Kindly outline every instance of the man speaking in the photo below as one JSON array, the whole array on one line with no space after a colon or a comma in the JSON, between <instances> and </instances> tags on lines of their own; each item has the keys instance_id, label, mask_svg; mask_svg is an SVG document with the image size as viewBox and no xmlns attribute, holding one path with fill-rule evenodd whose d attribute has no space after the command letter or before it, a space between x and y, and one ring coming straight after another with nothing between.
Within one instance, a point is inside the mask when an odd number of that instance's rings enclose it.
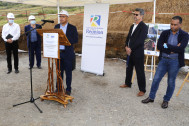
<instances>
[{"instance_id":1,"label":"man speaking","mask_svg":"<svg viewBox=\"0 0 189 126\"><path fill-rule=\"evenodd\" d=\"M60 24L55 25L54 29L62 29L64 33L68 39L71 44L71 46L66 46L60 45L60 55L61 61L60 60L61 73L62 80L63 78L64 70L66 74L66 83L67 87L66 90L66 94L69 95L71 94L71 90L72 74L72 62L73 64L75 54L74 53L74 49L73 44L77 43L78 41L78 33L76 27L68 23L68 21L69 15L67 11L63 10L59 13L60 23Z\"/></svg>"}]
</instances>

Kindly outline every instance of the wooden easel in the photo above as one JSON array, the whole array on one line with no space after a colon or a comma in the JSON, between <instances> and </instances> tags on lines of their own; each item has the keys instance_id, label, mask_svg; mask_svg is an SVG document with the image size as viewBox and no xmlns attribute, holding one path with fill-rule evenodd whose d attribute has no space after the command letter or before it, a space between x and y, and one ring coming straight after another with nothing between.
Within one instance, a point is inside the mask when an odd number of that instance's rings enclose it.
<instances>
[{"instance_id":1,"label":"wooden easel","mask_svg":"<svg viewBox=\"0 0 189 126\"><path fill-rule=\"evenodd\" d=\"M153 72L153 77L155 75L156 69L155 67L156 63L156 56L154 55L145 55L146 57L145 67L145 71L149 72ZM148 61L148 59L150 56L153 57L153 69L151 70L152 69L147 69ZM150 65L151 65L151 64L150 63Z\"/></svg>"},{"instance_id":2,"label":"wooden easel","mask_svg":"<svg viewBox=\"0 0 189 126\"><path fill-rule=\"evenodd\" d=\"M176 95L177 97L179 95L183 87L186 82L189 82L188 77L189 79L189 72L188 72L180 88L179 89L179 90Z\"/></svg>"},{"instance_id":3,"label":"wooden easel","mask_svg":"<svg viewBox=\"0 0 189 126\"><path fill-rule=\"evenodd\" d=\"M134 79L136 75L136 70L133 70L134 73L133 74L131 82L133 83L134 81Z\"/></svg>"},{"instance_id":4,"label":"wooden easel","mask_svg":"<svg viewBox=\"0 0 189 126\"><path fill-rule=\"evenodd\" d=\"M155 75L156 69L155 67L156 63L156 56L154 55L145 55L146 57L145 62L146 60L145 65L145 66L144 70L148 72L153 72L153 77ZM149 56L152 56L150 57L154 56L153 63L153 70L149 69L147 69L148 61ZM136 71L134 70L133 69L134 74L133 75L131 83L132 82L133 84L134 80L134 79L136 75ZM150 63L150 65L151 65L151 64Z\"/></svg>"},{"instance_id":5,"label":"wooden easel","mask_svg":"<svg viewBox=\"0 0 189 126\"><path fill-rule=\"evenodd\" d=\"M45 93L45 94L40 96L41 100L41 101L46 100L51 100L56 101L64 105L65 108L68 103L69 100L71 103L74 98L71 96L65 94L65 92L63 82L61 75L60 67L60 51L58 48L58 56L59 58L57 59L52 58L48 57L48 72L47 87ZM46 30L41 29L37 29L37 32L41 35L39 36L43 36L43 33L58 33L59 37L59 43L58 47L61 45L69 46L71 45L66 36L61 29L44 29ZM53 76L54 70L54 63L55 61L56 69L56 74L57 82L55 82L55 86L57 83L57 91L54 90L54 74Z\"/></svg>"}]
</instances>

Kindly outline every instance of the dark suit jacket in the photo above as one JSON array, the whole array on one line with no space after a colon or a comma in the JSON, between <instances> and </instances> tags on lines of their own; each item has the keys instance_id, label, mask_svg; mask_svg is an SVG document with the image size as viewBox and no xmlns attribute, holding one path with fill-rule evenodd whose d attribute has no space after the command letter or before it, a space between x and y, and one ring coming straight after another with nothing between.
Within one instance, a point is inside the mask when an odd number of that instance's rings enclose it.
<instances>
[{"instance_id":1,"label":"dark suit jacket","mask_svg":"<svg viewBox=\"0 0 189 126\"><path fill-rule=\"evenodd\" d=\"M75 56L73 44L77 43L78 41L78 35L77 28L74 26L68 23L66 34L66 36L71 44L71 46L65 46L65 50L64 57L65 59L69 59L73 60ZM56 29L60 29L60 24L56 24L54 28Z\"/></svg>"},{"instance_id":2,"label":"dark suit jacket","mask_svg":"<svg viewBox=\"0 0 189 126\"><path fill-rule=\"evenodd\" d=\"M127 37L125 42L125 46L128 46L128 42L129 44L129 48L131 48L132 52L131 51L131 56L134 55L136 56L134 57L144 57L144 42L147 36L148 30L148 29L147 25L142 21L141 21L136 28L132 35L131 35L133 27L134 27L134 24L131 26Z\"/></svg>"},{"instance_id":3,"label":"dark suit jacket","mask_svg":"<svg viewBox=\"0 0 189 126\"><path fill-rule=\"evenodd\" d=\"M184 60L184 55L185 49L188 43L188 33L180 29L179 32L178 39L178 43L182 43L181 44L178 48L178 46L174 46L169 44L167 42L169 42L168 41L170 34L171 30L169 29L170 30L166 30L161 33L157 46L157 49L160 50L160 55L159 57L161 61L162 52L169 54L172 52L177 53L179 54L178 59L179 59L179 63L180 67L184 66L185 65ZM167 44L168 48L169 49L165 49L163 46L164 43L167 43Z\"/></svg>"},{"instance_id":4,"label":"dark suit jacket","mask_svg":"<svg viewBox=\"0 0 189 126\"><path fill-rule=\"evenodd\" d=\"M40 48L41 46L41 38L39 34L37 32L37 43ZM31 25L27 25L26 27L25 25L25 33L29 31L30 29L31 31ZM27 37L27 47L29 47L29 35L27 34L26 33ZM36 24L36 26L37 28L35 29L42 29L42 26L38 24Z\"/></svg>"}]
</instances>

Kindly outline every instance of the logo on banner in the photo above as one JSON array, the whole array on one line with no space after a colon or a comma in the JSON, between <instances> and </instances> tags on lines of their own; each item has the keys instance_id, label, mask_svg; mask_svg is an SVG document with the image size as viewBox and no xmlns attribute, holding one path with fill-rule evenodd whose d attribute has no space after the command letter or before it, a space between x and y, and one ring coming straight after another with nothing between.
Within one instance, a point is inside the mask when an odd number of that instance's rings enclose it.
<instances>
[{"instance_id":1,"label":"logo on banner","mask_svg":"<svg viewBox=\"0 0 189 126\"><path fill-rule=\"evenodd\" d=\"M87 37L94 38L102 38L104 34L104 28L102 24L101 23L102 19L101 21L101 15L91 15L90 18L90 22L89 27L86 27L86 33Z\"/></svg>"},{"instance_id":2,"label":"logo on banner","mask_svg":"<svg viewBox=\"0 0 189 126\"><path fill-rule=\"evenodd\" d=\"M100 26L101 18L101 16L99 15L91 15L90 22L92 27L95 27Z\"/></svg>"},{"instance_id":3,"label":"logo on banner","mask_svg":"<svg viewBox=\"0 0 189 126\"><path fill-rule=\"evenodd\" d=\"M48 34L47 33L46 38L49 38L51 36Z\"/></svg>"}]
</instances>

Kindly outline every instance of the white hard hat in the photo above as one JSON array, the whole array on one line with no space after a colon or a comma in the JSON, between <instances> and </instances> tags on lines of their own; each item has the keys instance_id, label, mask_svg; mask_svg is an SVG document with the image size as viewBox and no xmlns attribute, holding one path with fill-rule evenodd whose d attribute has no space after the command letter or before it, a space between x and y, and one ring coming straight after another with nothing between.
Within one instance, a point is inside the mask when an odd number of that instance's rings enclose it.
<instances>
[{"instance_id":1,"label":"white hard hat","mask_svg":"<svg viewBox=\"0 0 189 126\"><path fill-rule=\"evenodd\" d=\"M35 20L35 16L31 15L30 15L28 19L29 20Z\"/></svg>"},{"instance_id":2,"label":"white hard hat","mask_svg":"<svg viewBox=\"0 0 189 126\"><path fill-rule=\"evenodd\" d=\"M7 16L7 18L15 18L13 13L8 13Z\"/></svg>"},{"instance_id":3,"label":"white hard hat","mask_svg":"<svg viewBox=\"0 0 189 126\"><path fill-rule=\"evenodd\" d=\"M69 15L67 11L66 10L62 10L59 14L59 15L62 14L63 14L69 17Z\"/></svg>"}]
</instances>

